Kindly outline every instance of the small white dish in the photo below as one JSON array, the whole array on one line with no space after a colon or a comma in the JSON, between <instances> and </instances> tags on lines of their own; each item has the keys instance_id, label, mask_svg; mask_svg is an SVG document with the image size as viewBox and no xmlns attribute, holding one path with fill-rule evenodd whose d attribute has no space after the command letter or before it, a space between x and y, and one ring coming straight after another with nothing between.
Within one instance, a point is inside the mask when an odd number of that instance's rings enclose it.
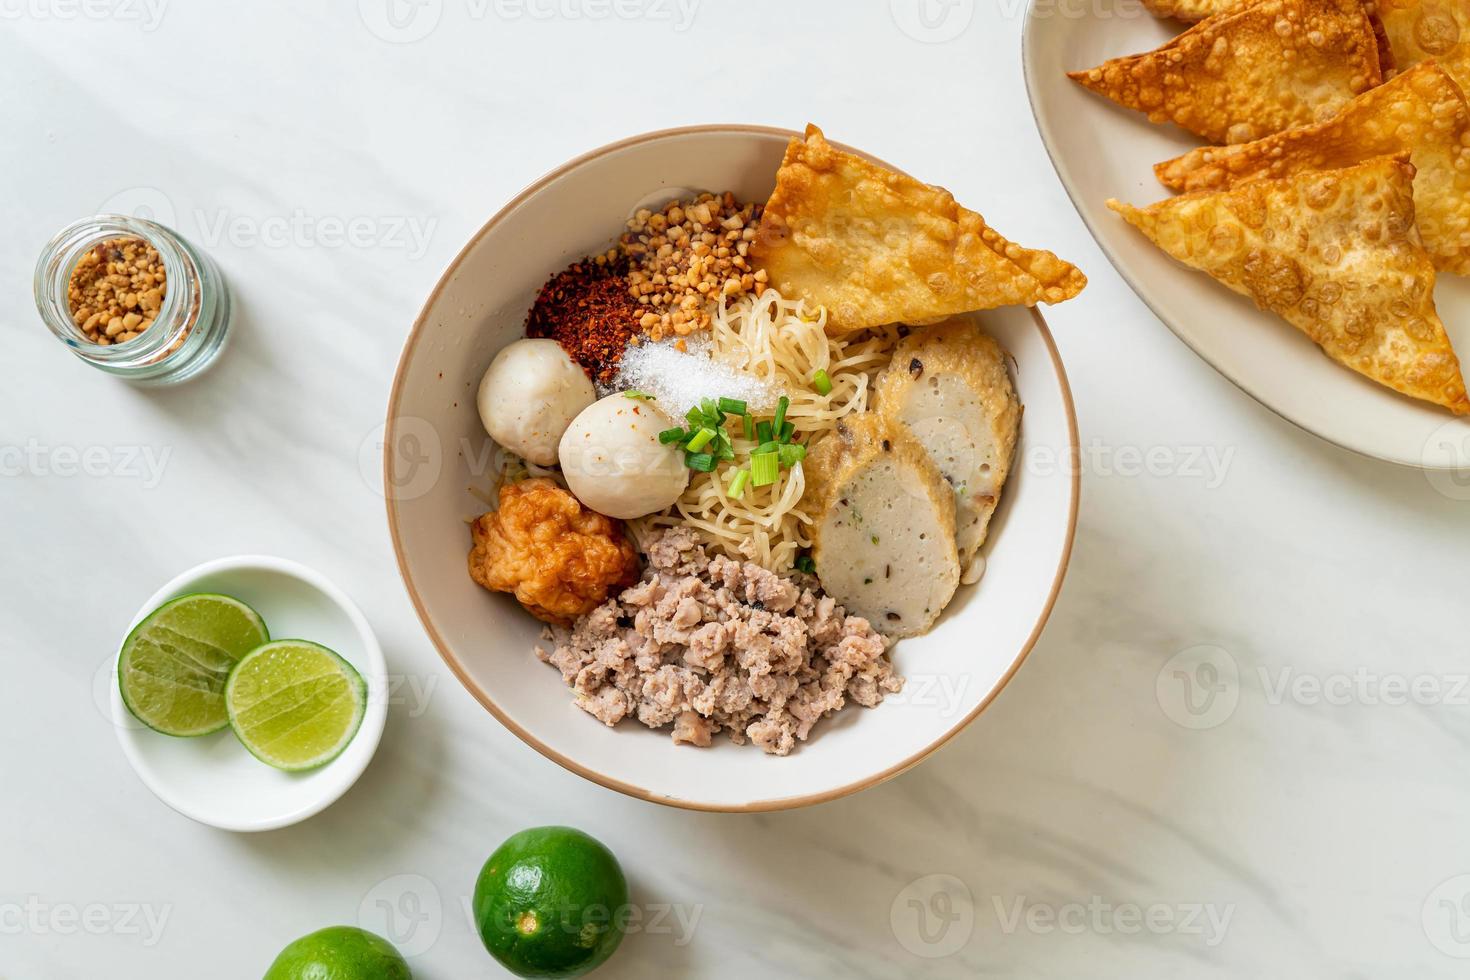
<instances>
[{"instance_id":1,"label":"small white dish","mask_svg":"<svg viewBox=\"0 0 1470 980\"><path fill-rule=\"evenodd\" d=\"M1470 466L1470 417L1458 418L1443 409L1402 396L1331 361L1299 330L1202 274L1179 265L1105 206L1110 197L1141 206L1172 196L1155 178L1152 166L1196 148L1201 141L1175 126L1151 124L1144 115L1117 107L1068 79L1066 71L1093 67L1115 57L1154 49L1189 26L1155 17L1134 0L1099 0L1065 13L1054 4L1033 3L1027 15L1022 42L1025 79L1037 125L1058 174L1085 224L1113 265L1144 303L1189 347L1242 390L1285 419L1342 448L1403 465L1463 475ZM1438 310L1459 356L1470 367L1470 279L1441 273L1435 290Z\"/></svg>"},{"instance_id":2,"label":"small white dish","mask_svg":"<svg viewBox=\"0 0 1470 980\"><path fill-rule=\"evenodd\" d=\"M119 639L119 645L133 627L166 600L188 593L215 592L240 598L263 616L272 638L302 638L320 643L337 652L358 670L368 687L368 705L358 733L340 756L319 769L298 773L281 772L253 758L229 729L198 738L174 738L145 728L126 708L116 682L116 660L111 685L111 713L124 754L146 786L169 807L198 822L230 831L253 832L282 828L309 818L340 798L363 773L377 749L386 719L388 686L385 659L365 617L348 596L320 574L296 562L268 556L239 556L208 561L177 576L147 600Z\"/></svg>"}]
</instances>

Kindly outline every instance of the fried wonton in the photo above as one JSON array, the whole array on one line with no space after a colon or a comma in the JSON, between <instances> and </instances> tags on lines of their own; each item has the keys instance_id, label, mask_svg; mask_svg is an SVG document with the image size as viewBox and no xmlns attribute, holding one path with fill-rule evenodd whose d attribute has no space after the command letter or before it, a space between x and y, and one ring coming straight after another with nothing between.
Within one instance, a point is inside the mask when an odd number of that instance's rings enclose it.
<instances>
[{"instance_id":1,"label":"fried wonton","mask_svg":"<svg viewBox=\"0 0 1470 980\"><path fill-rule=\"evenodd\" d=\"M1226 147L1205 147L1154 167L1160 181L1174 191L1222 190L1249 180L1282 177L1305 171L1340 169L1377 156L1409 152L1418 172L1415 181L1415 204L1420 235L1438 270L1470 275L1470 108L1461 89L1444 70L1432 62L1418 66L1357 98L1335 118L1318 125L1279 133L1252 143Z\"/></svg>"},{"instance_id":2,"label":"fried wonton","mask_svg":"<svg viewBox=\"0 0 1470 980\"><path fill-rule=\"evenodd\" d=\"M1246 142L1292 127L1312 124L1331 117L1359 94L1381 83L1392 62L1375 16L1358 0L1262 0L1205 20L1153 52L1115 59L1093 69L1068 73L1079 84L1123 106L1146 113L1153 123L1172 122L1216 144Z\"/></svg>"},{"instance_id":3,"label":"fried wonton","mask_svg":"<svg viewBox=\"0 0 1470 980\"><path fill-rule=\"evenodd\" d=\"M781 295L826 306L828 332L843 333L892 322L914 322L1009 305L1055 304L1075 296L1087 283L1082 272L1049 252L1023 248L998 235L978 213L959 207L950 193L874 164L829 145L817 127L808 125L805 138L792 137L750 253Z\"/></svg>"},{"instance_id":4,"label":"fried wonton","mask_svg":"<svg viewBox=\"0 0 1470 980\"><path fill-rule=\"evenodd\" d=\"M1462 0L1377 0L1377 9L1386 31L1396 64L1401 69L1434 59L1453 76L1462 88L1470 88L1470 4Z\"/></svg>"},{"instance_id":5,"label":"fried wonton","mask_svg":"<svg viewBox=\"0 0 1470 980\"><path fill-rule=\"evenodd\" d=\"M1246 183L1226 192L1188 194L1140 209L1111 200L1108 204L1168 254L1188 266L1203 271L1299 328L1336 361L1398 392L1448 408L1457 414L1470 413L1470 406L1459 364L1434 305L1435 272L1416 230L1412 188L1414 169L1405 156L1376 158L1349 168Z\"/></svg>"}]
</instances>

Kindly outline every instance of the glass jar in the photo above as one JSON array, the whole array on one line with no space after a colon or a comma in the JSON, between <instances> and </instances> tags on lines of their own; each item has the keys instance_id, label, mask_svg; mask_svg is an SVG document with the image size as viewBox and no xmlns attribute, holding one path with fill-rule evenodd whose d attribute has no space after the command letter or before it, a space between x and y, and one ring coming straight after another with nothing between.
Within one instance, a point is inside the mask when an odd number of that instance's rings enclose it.
<instances>
[{"instance_id":1,"label":"glass jar","mask_svg":"<svg viewBox=\"0 0 1470 980\"><path fill-rule=\"evenodd\" d=\"M81 360L98 369L140 384L159 385L177 383L200 373L213 359L224 345L232 306L226 284L215 263L174 231L152 221L124 215L104 214L82 219L64 228L44 247L35 271L34 292L38 311L49 329ZM116 239L142 239L156 250L164 267L165 293L152 325L132 340L104 345L92 340L72 316L69 298L70 275L78 262L93 248Z\"/></svg>"}]
</instances>

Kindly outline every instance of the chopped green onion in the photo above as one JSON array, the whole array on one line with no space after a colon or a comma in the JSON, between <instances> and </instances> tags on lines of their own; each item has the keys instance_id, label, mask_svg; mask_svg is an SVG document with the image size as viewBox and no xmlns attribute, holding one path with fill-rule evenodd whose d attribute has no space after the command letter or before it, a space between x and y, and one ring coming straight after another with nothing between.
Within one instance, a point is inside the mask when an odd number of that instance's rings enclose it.
<instances>
[{"instance_id":1,"label":"chopped green onion","mask_svg":"<svg viewBox=\"0 0 1470 980\"><path fill-rule=\"evenodd\" d=\"M647 393L636 389L631 389L623 392L625 398L637 400L656 400L656 396Z\"/></svg>"},{"instance_id":2,"label":"chopped green onion","mask_svg":"<svg viewBox=\"0 0 1470 980\"><path fill-rule=\"evenodd\" d=\"M790 404L790 399L784 395L780 397L772 426L773 431L779 433L782 429L785 422L786 414Z\"/></svg>"},{"instance_id":3,"label":"chopped green onion","mask_svg":"<svg viewBox=\"0 0 1470 980\"><path fill-rule=\"evenodd\" d=\"M829 374L824 370L820 369L813 373L812 381L815 389L819 395L824 396L829 395L833 387Z\"/></svg>"},{"instance_id":4,"label":"chopped green onion","mask_svg":"<svg viewBox=\"0 0 1470 980\"><path fill-rule=\"evenodd\" d=\"M777 438L778 442L789 443L794 433L794 423L787 421L782 423Z\"/></svg>"},{"instance_id":5,"label":"chopped green onion","mask_svg":"<svg viewBox=\"0 0 1470 980\"><path fill-rule=\"evenodd\" d=\"M741 469L736 472L729 485L728 495L735 499L741 499L750 476L750 472L745 469Z\"/></svg>"},{"instance_id":6,"label":"chopped green onion","mask_svg":"<svg viewBox=\"0 0 1470 980\"><path fill-rule=\"evenodd\" d=\"M784 444L779 447L779 457L781 466L789 468L806 457L806 448L799 444Z\"/></svg>"},{"instance_id":7,"label":"chopped green onion","mask_svg":"<svg viewBox=\"0 0 1470 980\"><path fill-rule=\"evenodd\" d=\"M762 443L772 441L773 437L772 428L770 421L760 421L755 428L755 436L756 440Z\"/></svg>"},{"instance_id":8,"label":"chopped green onion","mask_svg":"<svg viewBox=\"0 0 1470 980\"><path fill-rule=\"evenodd\" d=\"M686 453L685 458L685 465L690 469L700 472L713 472L717 462L714 456L708 453Z\"/></svg>"},{"instance_id":9,"label":"chopped green onion","mask_svg":"<svg viewBox=\"0 0 1470 980\"><path fill-rule=\"evenodd\" d=\"M781 445L773 440L761 444L751 451L752 456L777 453Z\"/></svg>"},{"instance_id":10,"label":"chopped green onion","mask_svg":"<svg viewBox=\"0 0 1470 980\"><path fill-rule=\"evenodd\" d=\"M797 571L809 574L815 574L816 569L814 559L809 555L804 554L799 556L795 559L794 566Z\"/></svg>"},{"instance_id":11,"label":"chopped green onion","mask_svg":"<svg viewBox=\"0 0 1470 980\"><path fill-rule=\"evenodd\" d=\"M691 452L698 452L703 450L716 436L716 430L707 427L703 427L688 442L686 448Z\"/></svg>"},{"instance_id":12,"label":"chopped green onion","mask_svg":"<svg viewBox=\"0 0 1470 980\"><path fill-rule=\"evenodd\" d=\"M685 438L686 434L685 429L676 427L670 429L664 430L659 433L659 439L660 443L666 445L680 442Z\"/></svg>"},{"instance_id":13,"label":"chopped green onion","mask_svg":"<svg viewBox=\"0 0 1470 980\"><path fill-rule=\"evenodd\" d=\"M719 410L718 403L714 398L701 398L700 407L706 419L714 424L718 424L722 419L722 414Z\"/></svg>"},{"instance_id":14,"label":"chopped green onion","mask_svg":"<svg viewBox=\"0 0 1470 980\"><path fill-rule=\"evenodd\" d=\"M753 455L751 459L751 483L758 488L776 483L779 478L779 456L775 453L767 453L759 455Z\"/></svg>"},{"instance_id":15,"label":"chopped green onion","mask_svg":"<svg viewBox=\"0 0 1470 980\"><path fill-rule=\"evenodd\" d=\"M721 397L718 401L717 405L719 409L723 414L736 415L745 415L747 408L746 401Z\"/></svg>"},{"instance_id":16,"label":"chopped green onion","mask_svg":"<svg viewBox=\"0 0 1470 980\"><path fill-rule=\"evenodd\" d=\"M704 412L697 406L690 409L686 413L686 419L694 427L701 427L704 423L705 419Z\"/></svg>"},{"instance_id":17,"label":"chopped green onion","mask_svg":"<svg viewBox=\"0 0 1470 980\"><path fill-rule=\"evenodd\" d=\"M745 439L749 441L754 441L755 437L755 428L752 415L747 411L742 417L743 431Z\"/></svg>"},{"instance_id":18,"label":"chopped green onion","mask_svg":"<svg viewBox=\"0 0 1470 980\"><path fill-rule=\"evenodd\" d=\"M735 454L733 444L727 434L722 429L718 434L713 446L713 451L717 458L723 461L732 460L735 458Z\"/></svg>"}]
</instances>

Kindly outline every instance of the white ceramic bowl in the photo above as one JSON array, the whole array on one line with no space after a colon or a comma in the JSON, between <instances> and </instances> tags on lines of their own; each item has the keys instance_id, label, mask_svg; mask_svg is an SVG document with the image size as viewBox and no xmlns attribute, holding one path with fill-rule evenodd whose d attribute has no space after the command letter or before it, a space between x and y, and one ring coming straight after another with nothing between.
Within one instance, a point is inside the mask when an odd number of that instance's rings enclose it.
<instances>
[{"instance_id":1,"label":"white ceramic bowl","mask_svg":"<svg viewBox=\"0 0 1470 980\"><path fill-rule=\"evenodd\" d=\"M193 592L215 592L237 597L262 615L273 638L307 638L333 649L356 668L368 686L368 706L357 735L339 757L318 769L297 773L278 771L252 757L229 729L196 738L175 738L151 731L134 718L123 703L116 681L116 660L111 683L111 713L124 754L145 784L167 805L198 822L232 831L265 831L291 825L320 812L343 795L366 769L378 746L387 715L387 680L384 656L364 616L350 598L319 573L289 560L260 556L242 556L213 560L184 572L161 588L142 606L118 643L147 615L170 598Z\"/></svg>"},{"instance_id":2,"label":"white ceramic bowl","mask_svg":"<svg viewBox=\"0 0 1470 980\"><path fill-rule=\"evenodd\" d=\"M574 260L610 246L635 204L662 202L688 189L731 190L744 200L766 199L790 132L756 127L722 126L664 131L634 138L582 156L534 183L487 223L450 265L412 329L394 382L385 437L385 488L390 526L404 581L426 629L450 667L475 697L516 735L564 767L614 789L648 800L690 808L731 811L778 809L831 799L876 783L913 765L963 728L1005 684L1035 641L1057 595L1070 551L1077 510L1076 429L1071 398L1056 349L1041 315L1022 308L984 314L980 320L1015 357L1015 383L1025 406L1018 460L987 544L988 572L976 588L964 588L931 634L899 643L894 660L909 682L904 692L873 710L851 707L823 724L789 757L777 759L721 739L709 750L673 745L667 731L653 732L632 721L610 730L575 707L557 672L531 653L542 628L508 596L485 592L467 576L468 520L488 508L470 489L489 490L491 446L475 411L475 385L496 352L522 333L525 315L540 284ZM958 197L983 212L986 202L961 189Z\"/></svg>"},{"instance_id":3,"label":"white ceramic bowl","mask_svg":"<svg viewBox=\"0 0 1470 980\"><path fill-rule=\"evenodd\" d=\"M1142 114L1123 109L1082 88L1067 77L1066 71L1093 67L1113 57L1151 50L1185 29L1186 25L1153 17L1137 0L1099 0L1087 5L1031 4L1022 41L1027 88L1039 130L1060 178L1089 229L1120 274L1155 314L1185 343L1229 380L1283 418L1341 447L1390 462L1460 475L1470 474L1470 418L1457 418L1446 410L1402 396L1331 361L1299 330L1202 274L1179 265L1105 205L1110 196L1142 207L1172 195L1154 177L1152 166L1201 146L1201 141L1174 126L1154 125ZM1444 274L1438 277L1436 304L1457 351L1470 367L1470 279Z\"/></svg>"}]
</instances>

